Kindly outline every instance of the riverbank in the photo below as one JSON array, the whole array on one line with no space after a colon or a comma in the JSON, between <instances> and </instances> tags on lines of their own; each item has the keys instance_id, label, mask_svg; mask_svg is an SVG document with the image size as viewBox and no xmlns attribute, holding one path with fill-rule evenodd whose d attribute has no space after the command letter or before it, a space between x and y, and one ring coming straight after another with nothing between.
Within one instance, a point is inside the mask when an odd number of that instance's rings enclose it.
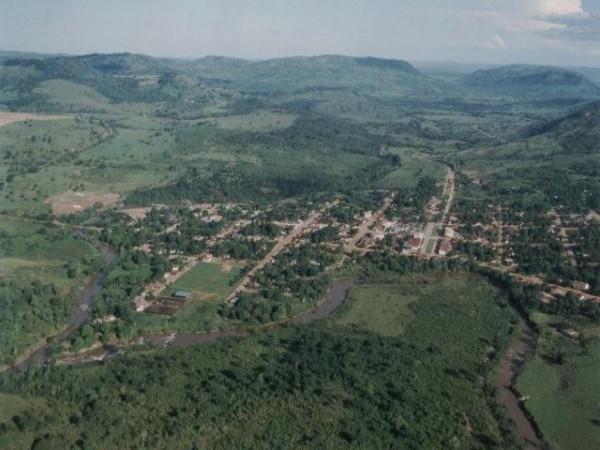
<instances>
[{"instance_id":1,"label":"riverbank","mask_svg":"<svg viewBox=\"0 0 600 450\"><path fill-rule=\"evenodd\" d=\"M28 369L31 365L48 363L50 360L49 352L51 347L60 343L72 336L90 317L94 299L99 293L103 287L108 275L108 269L105 267L96 274L86 285L84 289L77 297L71 320L62 330L18 357L13 363L0 369L0 371ZM116 251L106 244L102 244L101 249L105 261L105 265L108 266L116 260L117 256Z\"/></svg>"},{"instance_id":2,"label":"riverbank","mask_svg":"<svg viewBox=\"0 0 600 450\"><path fill-rule=\"evenodd\" d=\"M535 351L536 335L534 330L520 317L508 348L500 362L494 378L494 384L499 393L499 401L506 407L507 413L514 423L518 435L530 449L542 449L546 448L534 422L530 418L525 409L521 396L515 388L517 378L520 374L528 356Z\"/></svg>"},{"instance_id":3,"label":"riverbank","mask_svg":"<svg viewBox=\"0 0 600 450\"><path fill-rule=\"evenodd\" d=\"M155 347L180 347L213 342L226 337L245 337L253 333L277 330L291 324L306 324L324 319L330 315L346 300L349 291L354 284L352 280L346 279L340 279L333 282L323 302L312 309L295 316L289 317L280 321L256 326L249 326L238 328L197 333L165 333L149 335L135 338L133 341L113 343L103 347L104 351L97 348L79 354L57 359L57 363L66 363L70 364L94 361L100 361L121 352L134 345L149 345Z\"/></svg>"}]
</instances>

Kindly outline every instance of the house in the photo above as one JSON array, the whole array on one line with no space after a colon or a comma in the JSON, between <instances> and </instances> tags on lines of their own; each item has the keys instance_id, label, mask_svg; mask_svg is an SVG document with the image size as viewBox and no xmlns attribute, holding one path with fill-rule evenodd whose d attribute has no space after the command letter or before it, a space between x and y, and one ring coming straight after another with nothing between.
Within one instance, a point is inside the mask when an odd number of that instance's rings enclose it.
<instances>
[{"instance_id":1,"label":"house","mask_svg":"<svg viewBox=\"0 0 600 450\"><path fill-rule=\"evenodd\" d=\"M172 295L173 298L180 300L188 300L190 297L191 299L191 293L187 291L179 290Z\"/></svg>"},{"instance_id":2,"label":"house","mask_svg":"<svg viewBox=\"0 0 600 450\"><path fill-rule=\"evenodd\" d=\"M446 239L443 239L441 243L439 248L438 253L441 256L446 256L451 250L451 246L450 242Z\"/></svg>"},{"instance_id":3,"label":"house","mask_svg":"<svg viewBox=\"0 0 600 450\"><path fill-rule=\"evenodd\" d=\"M586 291L590 290L591 286L588 283L580 281L574 281L572 284L573 288L580 291Z\"/></svg>"},{"instance_id":4,"label":"house","mask_svg":"<svg viewBox=\"0 0 600 450\"><path fill-rule=\"evenodd\" d=\"M454 238L455 233L453 229L450 227L445 227L444 233L444 237L450 239Z\"/></svg>"},{"instance_id":5,"label":"house","mask_svg":"<svg viewBox=\"0 0 600 450\"><path fill-rule=\"evenodd\" d=\"M406 254L410 254L417 253L422 243L422 238L421 238L414 236L412 238L404 243L402 253L406 255Z\"/></svg>"},{"instance_id":6,"label":"house","mask_svg":"<svg viewBox=\"0 0 600 450\"><path fill-rule=\"evenodd\" d=\"M371 246L375 243L375 241L373 237L369 232L368 234L359 239L359 240L356 245L357 247L362 248L367 248Z\"/></svg>"}]
</instances>

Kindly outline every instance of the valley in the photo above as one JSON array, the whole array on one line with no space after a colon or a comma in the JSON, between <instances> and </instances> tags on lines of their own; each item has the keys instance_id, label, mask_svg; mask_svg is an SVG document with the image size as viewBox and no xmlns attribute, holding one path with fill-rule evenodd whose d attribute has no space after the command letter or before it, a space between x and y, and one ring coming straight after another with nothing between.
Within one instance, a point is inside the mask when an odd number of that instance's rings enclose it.
<instances>
[{"instance_id":1,"label":"valley","mask_svg":"<svg viewBox=\"0 0 600 450\"><path fill-rule=\"evenodd\" d=\"M32 57L18 54L0 58L0 378L0 448L93 448L595 448L600 442L594 401L579 401L583 392L595 399L592 371L600 335L600 175L600 88L579 71L541 66L509 66L441 76L398 60L336 56L299 57L256 61L209 57L192 61L125 54ZM549 381L540 388L537 376ZM578 418L560 426L565 417Z\"/></svg>"}]
</instances>

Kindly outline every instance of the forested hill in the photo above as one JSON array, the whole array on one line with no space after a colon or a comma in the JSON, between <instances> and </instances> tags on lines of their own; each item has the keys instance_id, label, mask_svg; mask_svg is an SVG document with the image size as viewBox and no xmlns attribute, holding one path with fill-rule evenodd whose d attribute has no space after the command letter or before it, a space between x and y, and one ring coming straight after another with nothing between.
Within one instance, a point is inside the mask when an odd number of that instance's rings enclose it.
<instances>
[{"instance_id":1,"label":"forested hill","mask_svg":"<svg viewBox=\"0 0 600 450\"><path fill-rule=\"evenodd\" d=\"M56 105L49 101L47 84L58 81L77 84L93 91L90 95L100 94L113 103L132 102L161 102L180 101L195 94L204 95L207 88L216 88L267 93L279 92L300 93L304 90L359 89L374 92L386 92L394 95L438 93L444 92L443 83L425 76L405 61L373 58L360 58L337 56L294 57L257 61L251 61L222 57L209 57L193 60L164 59L126 53L114 54L95 54L79 56L52 56L44 57L15 54L8 54L0 58L0 107L3 103L8 109L57 110ZM75 90L74 85L67 90Z\"/></svg>"},{"instance_id":2,"label":"forested hill","mask_svg":"<svg viewBox=\"0 0 600 450\"><path fill-rule=\"evenodd\" d=\"M592 101L580 107L563 117L540 124L531 127L526 130L526 136L529 137L549 133L568 133L578 129L585 130L586 133L595 134L600 134L600 101Z\"/></svg>"},{"instance_id":3,"label":"forested hill","mask_svg":"<svg viewBox=\"0 0 600 450\"><path fill-rule=\"evenodd\" d=\"M543 136L555 139L564 148L574 153L600 154L600 101L595 101L587 104L573 112L562 118L550 121L528 128L525 132L526 137L532 138L539 136Z\"/></svg>"},{"instance_id":4,"label":"forested hill","mask_svg":"<svg viewBox=\"0 0 600 450\"><path fill-rule=\"evenodd\" d=\"M538 98L600 98L600 87L581 74L570 70L556 67L525 65L511 65L485 70L479 70L465 77L463 84L468 87L491 94L519 97Z\"/></svg>"},{"instance_id":5,"label":"forested hill","mask_svg":"<svg viewBox=\"0 0 600 450\"><path fill-rule=\"evenodd\" d=\"M390 87L401 87L411 90L434 86L434 81L422 74L406 61L367 57L359 58L335 55L323 55L325 56L280 58L261 61L247 61L229 58L215 57L202 58L191 63L196 73L209 77L231 81L236 84L246 85L255 89L262 87L270 87L285 90L314 86Z\"/></svg>"}]
</instances>

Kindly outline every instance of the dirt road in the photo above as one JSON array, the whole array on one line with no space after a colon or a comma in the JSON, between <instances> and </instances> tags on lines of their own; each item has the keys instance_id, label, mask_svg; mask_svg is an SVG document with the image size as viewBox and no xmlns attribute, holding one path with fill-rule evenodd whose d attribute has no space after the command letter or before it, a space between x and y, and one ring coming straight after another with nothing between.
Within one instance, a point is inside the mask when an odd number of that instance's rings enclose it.
<instances>
[{"instance_id":1,"label":"dirt road","mask_svg":"<svg viewBox=\"0 0 600 450\"><path fill-rule=\"evenodd\" d=\"M483 262L479 262L480 266L506 273L520 281L526 284L535 285L540 285L544 284L544 280L534 275L526 275L521 273L509 271L507 267ZM596 296L592 294L569 287L562 286L551 283L546 283L549 288L557 294L564 295L567 293L572 293L578 298L595 302L600 303L600 296Z\"/></svg>"},{"instance_id":2,"label":"dirt road","mask_svg":"<svg viewBox=\"0 0 600 450\"><path fill-rule=\"evenodd\" d=\"M46 120L60 120L69 119L73 116L57 115L41 115L25 113L5 112L0 112L0 127L13 123L18 122L33 120L37 121Z\"/></svg>"},{"instance_id":3,"label":"dirt road","mask_svg":"<svg viewBox=\"0 0 600 450\"><path fill-rule=\"evenodd\" d=\"M264 258L259 261L242 279L236 286L227 298L227 302L233 302L236 300L240 293L246 290L246 286L252 279L256 272L257 272L263 268L288 246L293 242L295 238L299 236L307 230L320 216L324 211L337 203L337 202L327 204L319 210L311 212L305 220L295 226L291 232L280 239Z\"/></svg>"},{"instance_id":4,"label":"dirt road","mask_svg":"<svg viewBox=\"0 0 600 450\"><path fill-rule=\"evenodd\" d=\"M371 217L365 220L360 224L356 234L344 245L344 250L347 254L353 251L364 252L364 249L359 249L356 245L370 230L374 225L374 224L382 218L386 211L390 206L395 197L395 194L391 194L386 197L382 206L378 211L371 215Z\"/></svg>"},{"instance_id":5,"label":"dirt road","mask_svg":"<svg viewBox=\"0 0 600 450\"><path fill-rule=\"evenodd\" d=\"M432 255L435 251L435 243L431 244L432 239L437 240L439 236L433 236L437 229L445 224L454 201L455 193L455 171L449 166L448 166L442 194L442 198L446 198L446 202L440 221L427 223L424 232L423 241L419 253L423 255Z\"/></svg>"},{"instance_id":6,"label":"dirt road","mask_svg":"<svg viewBox=\"0 0 600 450\"><path fill-rule=\"evenodd\" d=\"M440 223L444 224L446 221L454 201L455 193L455 173L453 169L448 165L444 189L444 197L447 197L447 199L443 214Z\"/></svg>"}]
</instances>

